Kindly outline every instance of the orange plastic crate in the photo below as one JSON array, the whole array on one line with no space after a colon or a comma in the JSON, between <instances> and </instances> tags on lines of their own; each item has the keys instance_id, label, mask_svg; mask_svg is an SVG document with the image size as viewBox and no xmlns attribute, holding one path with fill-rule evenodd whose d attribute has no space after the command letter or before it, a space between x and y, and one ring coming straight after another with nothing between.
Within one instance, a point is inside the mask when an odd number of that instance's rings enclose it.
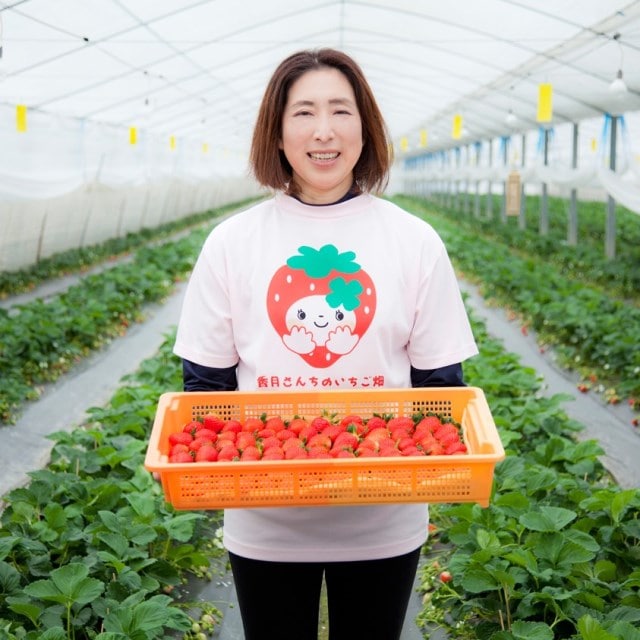
<instances>
[{"instance_id":1,"label":"orange plastic crate","mask_svg":"<svg viewBox=\"0 0 640 640\"><path fill-rule=\"evenodd\" d=\"M319 391L195 392L164 393L160 398L145 460L145 469L159 473L166 500L179 510L222 509L244 507L317 506L420 502L476 502L485 507L489 505L495 465L506 456L483 391L476 387L442 387L436 388ZM375 413L409 417L418 412L439 414L450 417L461 424L468 453L445 456L289 460L279 461L168 463L169 435L182 429L188 421L213 413L224 419L243 420L265 414L290 419L297 416L313 419L326 411L339 417L357 413L366 419Z\"/></svg>"}]
</instances>

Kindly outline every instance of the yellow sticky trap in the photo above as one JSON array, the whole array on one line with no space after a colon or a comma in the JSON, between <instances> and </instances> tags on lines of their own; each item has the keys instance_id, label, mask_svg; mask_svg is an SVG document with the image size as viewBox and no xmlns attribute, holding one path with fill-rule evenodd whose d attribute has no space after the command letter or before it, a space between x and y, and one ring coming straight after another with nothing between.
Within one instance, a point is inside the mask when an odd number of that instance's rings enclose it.
<instances>
[{"instance_id":1,"label":"yellow sticky trap","mask_svg":"<svg viewBox=\"0 0 640 640\"><path fill-rule=\"evenodd\" d=\"M204 153L208 153L209 151L209 147L208 143L203 143L202 146L202 152Z\"/></svg>"},{"instance_id":2,"label":"yellow sticky trap","mask_svg":"<svg viewBox=\"0 0 640 640\"><path fill-rule=\"evenodd\" d=\"M405 152L407 151L409 147L408 138L403 136L400 140L400 147L401 151Z\"/></svg>"},{"instance_id":3,"label":"yellow sticky trap","mask_svg":"<svg viewBox=\"0 0 640 640\"><path fill-rule=\"evenodd\" d=\"M27 105L16 105L16 127L18 132L27 132Z\"/></svg>"},{"instance_id":4,"label":"yellow sticky trap","mask_svg":"<svg viewBox=\"0 0 640 640\"><path fill-rule=\"evenodd\" d=\"M591 138L590 143L591 152L595 152L597 149L597 142L596 138Z\"/></svg>"},{"instance_id":5,"label":"yellow sticky trap","mask_svg":"<svg viewBox=\"0 0 640 640\"><path fill-rule=\"evenodd\" d=\"M553 111L552 107L553 89L552 84L548 83L541 83L538 88L538 97L537 120L539 122L551 122Z\"/></svg>"},{"instance_id":6,"label":"yellow sticky trap","mask_svg":"<svg viewBox=\"0 0 640 640\"><path fill-rule=\"evenodd\" d=\"M458 114L453 116L452 139L460 139L462 135L463 122L462 115Z\"/></svg>"},{"instance_id":7,"label":"yellow sticky trap","mask_svg":"<svg viewBox=\"0 0 640 640\"><path fill-rule=\"evenodd\" d=\"M129 142L132 146L133 145L137 144L137 128L135 127L130 127L129 130Z\"/></svg>"},{"instance_id":8,"label":"yellow sticky trap","mask_svg":"<svg viewBox=\"0 0 640 640\"><path fill-rule=\"evenodd\" d=\"M171 135L169 139L169 145L171 150L175 150L176 148L176 140L175 136Z\"/></svg>"},{"instance_id":9,"label":"yellow sticky trap","mask_svg":"<svg viewBox=\"0 0 640 640\"><path fill-rule=\"evenodd\" d=\"M428 142L428 138L427 131L425 130L421 130L419 136L419 144L421 148L427 147Z\"/></svg>"}]
</instances>

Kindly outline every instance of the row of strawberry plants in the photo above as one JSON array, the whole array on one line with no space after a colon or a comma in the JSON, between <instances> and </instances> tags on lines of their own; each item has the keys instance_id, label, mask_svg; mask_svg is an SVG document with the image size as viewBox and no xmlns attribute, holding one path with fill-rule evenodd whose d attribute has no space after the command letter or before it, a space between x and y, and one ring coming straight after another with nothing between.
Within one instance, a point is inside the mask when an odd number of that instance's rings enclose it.
<instances>
[{"instance_id":1,"label":"row of strawberry plants","mask_svg":"<svg viewBox=\"0 0 640 640\"><path fill-rule=\"evenodd\" d=\"M586 285L562 273L543 257L521 255L510 247L462 226L456 219L437 214L426 201L398 196L396 201L428 220L436 227L446 243L457 267L469 278L478 282L485 297L493 298L522 316L526 325L536 331L543 342L554 346L563 365L580 372L587 378L599 380L609 388L608 400L615 403L623 396L640 407L640 352L635 346L640 343L640 308L610 296L599 288Z\"/></svg>"},{"instance_id":2,"label":"row of strawberry plants","mask_svg":"<svg viewBox=\"0 0 640 640\"><path fill-rule=\"evenodd\" d=\"M640 640L640 489L623 489L613 483L599 461L602 451L596 442L576 439L581 427L569 419L561 408L562 396L541 397L539 380L533 371L520 367L514 354L506 353L499 342L490 338L483 327L474 322L474 330L481 345L481 355L465 364L467 381L484 389L508 456L496 468L494 493L488 509L471 504L432 506L432 520L435 530L425 550L429 557L420 575L424 607L418 618L420 626L445 628L451 638L470 640Z\"/></svg>"},{"instance_id":3,"label":"row of strawberry plants","mask_svg":"<svg viewBox=\"0 0 640 640\"><path fill-rule=\"evenodd\" d=\"M616 214L616 259L608 259L604 252L605 212L605 203L581 200L577 204L577 214L579 225L579 240L576 246L566 245L569 200L556 197L548 198L549 231L544 236L539 233L541 199L537 196L527 196L525 211L526 227L521 229L518 217L509 217L502 222L499 218L501 204L497 196L493 196L492 216L486 213L487 196L480 196L480 215L475 215L472 208L463 205L465 201L439 198L429 200L432 209L448 215L455 215L458 223L531 255L543 256L575 279L600 286L609 293L640 302L640 270L636 267L640 261L640 220L636 214L622 207L618 208Z\"/></svg>"},{"instance_id":4,"label":"row of strawberry plants","mask_svg":"<svg viewBox=\"0 0 640 640\"><path fill-rule=\"evenodd\" d=\"M445 625L451 637L503 640L638 640L640 561L640 491L622 491L610 481L598 459L602 452L594 442L577 442L572 438L580 428L561 411L559 397L541 398L538 378L486 334L483 325L473 320L481 354L466 364L467 381L484 389L509 457L497 466L494 498L487 510L473 504L433 506L433 519L446 550L426 564L422 584L429 597L418 621ZM216 535L220 513L175 512L164 502L160 487L141 466L159 393L181 387L179 361L170 353L174 337L169 335L158 356L146 361L135 375L127 378L106 408L93 408L86 428L51 435L55 443L49 468L32 473L32 483L5 496L7 506L0 519L0 628L9 640L112 640L136 637L146 640L162 638L174 628L190 639L213 623L218 612L210 603L200 603L195 622L187 614L195 605L182 602L190 575L204 579L221 552ZM436 588L432 571L436 559L453 577Z\"/></svg>"},{"instance_id":5,"label":"row of strawberry plants","mask_svg":"<svg viewBox=\"0 0 640 640\"><path fill-rule=\"evenodd\" d=\"M0 299L32 290L36 286L53 278L82 272L93 266L125 255L151 242L169 238L178 232L207 222L213 217L220 216L251 201L247 200L226 205L215 209L193 214L152 228L145 228L137 232L131 232L121 237L109 239L102 243L68 250L40 260L33 265L19 270L0 272Z\"/></svg>"},{"instance_id":6,"label":"row of strawberry plants","mask_svg":"<svg viewBox=\"0 0 640 640\"><path fill-rule=\"evenodd\" d=\"M0 333L3 337L0 349L0 367L4 373L0 385L0 422L12 422L23 403L38 396L38 386L56 379L89 353L125 331L130 324L139 320L145 305L161 300L170 292L176 280L184 278L189 271L208 230L201 228L174 242L143 247L137 250L132 261L121 263L102 273L87 276L63 293L46 302L39 299L0 313Z\"/></svg>"},{"instance_id":7,"label":"row of strawberry plants","mask_svg":"<svg viewBox=\"0 0 640 640\"><path fill-rule=\"evenodd\" d=\"M136 373L127 377L106 407L90 409L86 426L50 435L54 443L51 461L47 468L33 471L29 485L12 491L4 499L6 506L0 517L0 637L9 640L151 640L179 636L193 640L214 627L220 615L213 603L186 601L188 581L210 579L223 554L219 538L219 513L177 512L166 503L159 483L143 468L143 459L159 393L181 387L181 372L168 339L156 356L144 362Z\"/></svg>"}]
</instances>

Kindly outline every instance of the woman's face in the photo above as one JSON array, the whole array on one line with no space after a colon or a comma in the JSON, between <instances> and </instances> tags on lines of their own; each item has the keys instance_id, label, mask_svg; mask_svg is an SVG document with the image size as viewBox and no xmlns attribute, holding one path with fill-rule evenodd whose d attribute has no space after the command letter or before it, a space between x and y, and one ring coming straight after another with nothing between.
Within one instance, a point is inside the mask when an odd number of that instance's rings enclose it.
<instances>
[{"instance_id":1,"label":"woman's face","mask_svg":"<svg viewBox=\"0 0 640 640\"><path fill-rule=\"evenodd\" d=\"M302 201L312 204L327 204L339 199L350 189L353 179L353 171L363 148L362 125L353 90L347 78L339 71L333 68L321 68L304 73L290 88L283 116L280 146L293 170L293 179L297 187L297 194Z\"/></svg>"}]
</instances>

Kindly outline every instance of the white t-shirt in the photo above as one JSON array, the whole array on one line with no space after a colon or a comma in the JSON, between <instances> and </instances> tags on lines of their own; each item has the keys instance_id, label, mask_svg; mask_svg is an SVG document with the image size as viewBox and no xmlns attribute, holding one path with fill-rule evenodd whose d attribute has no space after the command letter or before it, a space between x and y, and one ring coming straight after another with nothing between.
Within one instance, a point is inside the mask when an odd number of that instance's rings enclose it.
<instances>
[{"instance_id":1,"label":"white t-shirt","mask_svg":"<svg viewBox=\"0 0 640 640\"><path fill-rule=\"evenodd\" d=\"M239 390L277 389L286 390L410 387L410 368L434 369L462 361L478 353L449 256L439 236L426 222L383 199L364 194L328 207L308 205L279 193L274 197L222 221L211 231L194 268L185 296L174 351L178 356L204 366L226 368L236 364ZM248 558L284 561L329 561L375 559L408 553L425 542L428 522L427 504L377 506L229 509L224 514L224 542L228 550Z\"/></svg>"}]
</instances>

